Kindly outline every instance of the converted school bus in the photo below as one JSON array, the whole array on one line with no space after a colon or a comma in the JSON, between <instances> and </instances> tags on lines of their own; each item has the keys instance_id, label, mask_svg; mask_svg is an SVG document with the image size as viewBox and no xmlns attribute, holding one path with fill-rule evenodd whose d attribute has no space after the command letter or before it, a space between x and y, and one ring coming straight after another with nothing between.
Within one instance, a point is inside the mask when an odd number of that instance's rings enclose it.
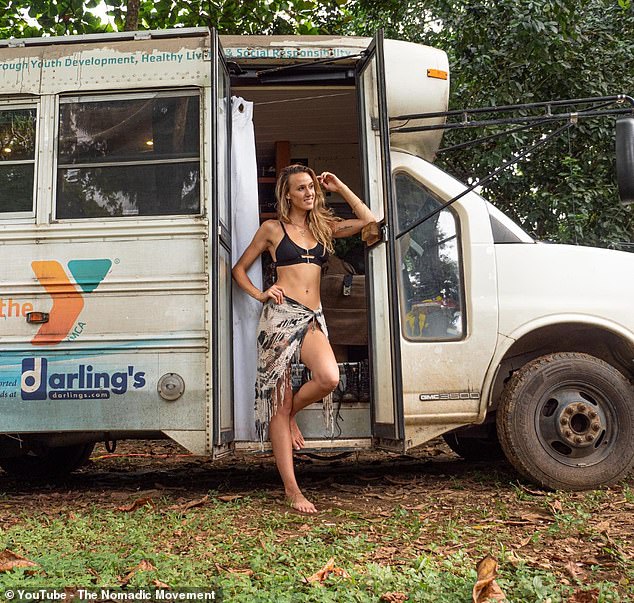
<instances>
[{"instance_id":1,"label":"converted school bus","mask_svg":"<svg viewBox=\"0 0 634 603\"><path fill-rule=\"evenodd\" d=\"M22 476L49 476L78 467L99 440L170 437L194 453L218 456L235 448L260 449L250 425L235 421L237 407L251 409L252 399L233 399L234 381L241 379L241 367L232 363L232 213L230 187L231 94L253 101L261 219L272 217L276 169L294 159L338 173L372 208L381 230L359 258L353 286L366 289L359 308L337 289L328 301L335 325L330 332L347 384L341 393L335 434L322 427L318 403L298 417L311 451L345 451L375 448L404 451L442 434L466 456L497 452L496 417L504 451L522 474L551 487L586 488L624 476L633 464L634 280L614 277L633 274L634 256L612 251L539 244L473 190L446 208L442 204L465 191L465 186L432 165L443 132L401 132L398 125L442 124L444 117L396 120L397 116L446 111L449 91L447 55L433 48L391 40L325 37L222 37L206 29L181 30L3 41L0 50L0 466ZM329 204L345 216L346 205L333 194Z\"/></svg>"}]
</instances>

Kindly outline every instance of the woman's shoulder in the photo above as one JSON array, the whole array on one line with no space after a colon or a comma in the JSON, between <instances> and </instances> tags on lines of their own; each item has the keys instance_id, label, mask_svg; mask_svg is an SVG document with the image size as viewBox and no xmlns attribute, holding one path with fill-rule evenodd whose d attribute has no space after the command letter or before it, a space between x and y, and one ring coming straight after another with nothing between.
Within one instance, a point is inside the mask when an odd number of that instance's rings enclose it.
<instances>
[{"instance_id":1,"label":"woman's shoulder","mask_svg":"<svg viewBox=\"0 0 634 603\"><path fill-rule=\"evenodd\" d=\"M268 240L272 242L277 242L283 234L282 228L279 220L275 219L268 219L262 223L258 231L260 235L264 237Z\"/></svg>"},{"instance_id":2,"label":"woman's shoulder","mask_svg":"<svg viewBox=\"0 0 634 603\"><path fill-rule=\"evenodd\" d=\"M261 224L260 229L264 232L281 232L281 221L277 219L267 219Z\"/></svg>"}]
</instances>

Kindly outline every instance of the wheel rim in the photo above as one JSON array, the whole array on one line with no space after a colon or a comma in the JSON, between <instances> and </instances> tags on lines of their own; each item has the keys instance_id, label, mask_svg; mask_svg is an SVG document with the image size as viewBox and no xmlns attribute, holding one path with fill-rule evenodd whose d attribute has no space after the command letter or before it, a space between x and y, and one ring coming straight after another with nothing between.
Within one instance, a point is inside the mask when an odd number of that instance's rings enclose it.
<instances>
[{"instance_id":1,"label":"wheel rim","mask_svg":"<svg viewBox=\"0 0 634 603\"><path fill-rule=\"evenodd\" d=\"M576 381L561 383L544 393L537 406L535 417L535 428L539 443L552 458L559 462L572 467L593 465L599 463L609 456L615 446L618 430L613 403L604 393L586 383Z\"/></svg>"}]
</instances>

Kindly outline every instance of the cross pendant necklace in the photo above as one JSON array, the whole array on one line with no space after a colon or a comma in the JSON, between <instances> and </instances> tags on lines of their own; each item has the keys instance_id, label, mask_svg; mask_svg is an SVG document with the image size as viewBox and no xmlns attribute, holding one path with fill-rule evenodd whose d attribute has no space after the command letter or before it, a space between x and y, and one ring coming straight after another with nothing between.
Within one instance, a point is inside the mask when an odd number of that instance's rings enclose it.
<instances>
[{"instance_id":1,"label":"cross pendant necklace","mask_svg":"<svg viewBox=\"0 0 634 603\"><path fill-rule=\"evenodd\" d=\"M297 228L301 237L304 238L305 236L305 234L308 228L306 224L305 223L303 227L298 225L291 221L290 222L291 224Z\"/></svg>"}]
</instances>

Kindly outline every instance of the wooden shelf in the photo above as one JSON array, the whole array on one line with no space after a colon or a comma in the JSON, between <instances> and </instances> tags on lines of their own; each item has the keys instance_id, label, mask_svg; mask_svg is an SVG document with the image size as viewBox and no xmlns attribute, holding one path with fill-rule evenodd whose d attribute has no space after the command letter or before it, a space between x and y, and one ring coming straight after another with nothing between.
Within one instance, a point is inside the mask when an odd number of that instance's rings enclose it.
<instances>
[{"instance_id":1,"label":"wooden shelf","mask_svg":"<svg viewBox=\"0 0 634 603\"><path fill-rule=\"evenodd\" d=\"M275 161L276 175L268 176L260 176L257 178L258 184L263 185L259 187L260 203L261 212L259 217L261 223L269 219L277 219L277 212L269 210L275 206L275 186L277 182L277 175L279 175L282 169L288 165L290 161L290 143L287 141L276 141L275 146Z\"/></svg>"}]
</instances>

